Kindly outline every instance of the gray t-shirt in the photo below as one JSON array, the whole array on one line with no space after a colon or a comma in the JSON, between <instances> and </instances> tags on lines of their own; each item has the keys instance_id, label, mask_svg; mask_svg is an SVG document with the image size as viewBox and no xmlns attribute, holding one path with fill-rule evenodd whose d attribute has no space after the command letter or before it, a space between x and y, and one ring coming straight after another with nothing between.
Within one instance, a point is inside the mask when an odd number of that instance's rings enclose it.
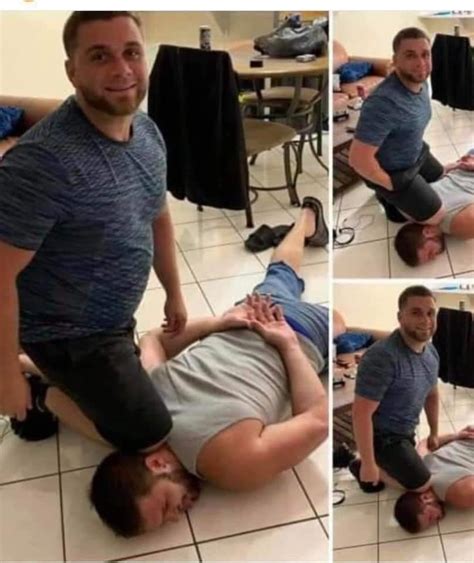
<instances>
[{"instance_id":1,"label":"gray t-shirt","mask_svg":"<svg viewBox=\"0 0 474 563\"><path fill-rule=\"evenodd\" d=\"M379 148L376 154L376 158L382 168L388 172L393 172L407 169L415 164L421 153L423 142L423 136L425 129L431 118L431 105L427 82L424 83L419 93L413 93L403 85L394 71L387 77L363 103L359 120L354 137L362 142Z\"/></svg>"},{"instance_id":2,"label":"gray t-shirt","mask_svg":"<svg viewBox=\"0 0 474 563\"><path fill-rule=\"evenodd\" d=\"M130 324L145 289L153 257L152 223L166 200L166 159L164 143L156 126L145 114L138 112L134 118L132 136L128 142L116 142L105 136L87 120L72 96L54 112L30 129L6 155L0 166L0 240L18 248L35 251L35 257L20 275L18 281L21 341L31 342L84 336L108 329L122 328Z\"/></svg>"},{"instance_id":3,"label":"gray t-shirt","mask_svg":"<svg viewBox=\"0 0 474 563\"><path fill-rule=\"evenodd\" d=\"M436 451L424 457L424 462L432 475L432 485L434 490L440 499L445 500L447 491L452 484L465 477L470 476L474 476L474 438L467 440L457 440L447 444Z\"/></svg>"},{"instance_id":4,"label":"gray t-shirt","mask_svg":"<svg viewBox=\"0 0 474 563\"><path fill-rule=\"evenodd\" d=\"M290 412L290 400L287 374L279 352L263 340L257 333L245 329L214 333L176 357L155 369L151 374L154 385L168 408L173 420L173 427L167 442L189 472L198 475L196 465L198 454L206 442L230 425L247 418L257 419L268 425L283 420ZM324 364L324 359L315 345L303 336L298 335L300 343L316 372L320 372Z\"/></svg>"},{"instance_id":5,"label":"gray t-shirt","mask_svg":"<svg viewBox=\"0 0 474 563\"><path fill-rule=\"evenodd\" d=\"M452 221L458 212L470 205L474 204L474 172L466 171L457 169L451 172L436 182L430 184L434 190L439 196L446 210L446 214L440 225L443 232L450 234Z\"/></svg>"},{"instance_id":6,"label":"gray t-shirt","mask_svg":"<svg viewBox=\"0 0 474 563\"><path fill-rule=\"evenodd\" d=\"M439 363L439 357L437 351L431 343L426 344L422 353L416 353L406 345L399 331L395 330L388 338L377 342L369 348L362 358L357 374L355 391L357 395L380 403L373 416L374 430L381 432L388 432L409 435L413 434L426 398L430 391L437 382Z\"/></svg>"}]
</instances>

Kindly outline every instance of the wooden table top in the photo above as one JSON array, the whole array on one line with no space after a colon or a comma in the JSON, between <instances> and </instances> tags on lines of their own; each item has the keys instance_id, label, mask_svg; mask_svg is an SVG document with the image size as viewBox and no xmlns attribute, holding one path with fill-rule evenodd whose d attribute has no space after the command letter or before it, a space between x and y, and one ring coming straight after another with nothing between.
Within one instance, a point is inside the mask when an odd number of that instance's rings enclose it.
<instances>
[{"instance_id":1,"label":"wooden table top","mask_svg":"<svg viewBox=\"0 0 474 563\"><path fill-rule=\"evenodd\" d=\"M260 55L253 47L252 42L247 44L231 48L228 51L232 59L234 69L238 74L240 78L247 79L258 79L284 77L292 76L297 77L318 75L328 71L328 56L318 57L313 61L304 63L298 62L293 58L274 58ZM263 67L250 67L250 60L256 57L263 59Z\"/></svg>"}]
</instances>

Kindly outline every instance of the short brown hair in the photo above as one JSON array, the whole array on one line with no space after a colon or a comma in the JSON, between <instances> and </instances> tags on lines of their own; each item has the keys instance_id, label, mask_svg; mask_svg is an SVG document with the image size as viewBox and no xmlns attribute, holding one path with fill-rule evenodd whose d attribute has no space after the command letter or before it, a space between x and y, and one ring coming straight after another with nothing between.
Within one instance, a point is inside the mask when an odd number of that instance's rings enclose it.
<instances>
[{"instance_id":1,"label":"short brown hair","mask_svg":"<svg viewBox=\"0 0 474 563\"><path fill-rule=\"evenodd\" d=\"M421 512L422 504L418 493L408 491L401 495L396 502L394 509L394 514L395 518L401 527L407 531L413 534L417 533L421 530L421 526L418 517Z\"/></svg>"},{"instance_id":2,"label":"short brown hair","mask_svg":"<svg viewBox=\"0 0 474 563\"><path fill-rule=\"evenodd\" d=\"M395 237L394 244L396 250L401 259L409 266L414 267L419 264L418 250L423 246L424 241L424 237L423 233L424 225L416 223L409 223L401 227Z\"/></svg>"},{"instance_id":3,"label":"short brown hair","mask_svg":"<svg viewBox=\"0 0 474 563\"><path fill-rule=\"evenodd\" d=\"M132 537L144 532L142 519L138 505L138 499L148 494L157 479L145 465L145 456L140 454L125 454L117 451L106 457L97 468L93 477L89 494L89 498L100 517L117 535L125 537Z\"/></svg>"},{"instance_id":4,"label":"short brown hair","mask_svg":"<svg viewBox=\"0 0 474 563\"><path fill-rule=\"evenodd\" d=\"M76 47L78 31L82 24L95 21L107 21L119 17L127 17L132 19L141 30L141 21L138 16L128 11L74 11L68 18L63 29L63 43L67 56L70 57Z\"/></svg>"},{"instance_id":5,"label":"short brown hair","mask_svg":"<svg viewBox=\"0 0 474 563\"><path fill-rule=\"evenodd\" d=\"M427 34L422 30L418 28L414 27L409 27L401 30L396 34L393 40L392 45L393 53L396 53L398 50L402 41L406 39L426 39L430 44L430 40Z\"/></svg>"},{"instance_id":6,"label":"short brown hair","mask_svg":"<svg viewBox=\"0 0 474 563\"><path fill-rule=\"evenodd\" d=\"M431 290L424 286L420 285L416 285L414 286L410 286L405 289L400 295L398 299L398 305L399 311L405 306L407 302L410 297L430 297L434 300L436 300Z\"/></svg>"}]
</instances>

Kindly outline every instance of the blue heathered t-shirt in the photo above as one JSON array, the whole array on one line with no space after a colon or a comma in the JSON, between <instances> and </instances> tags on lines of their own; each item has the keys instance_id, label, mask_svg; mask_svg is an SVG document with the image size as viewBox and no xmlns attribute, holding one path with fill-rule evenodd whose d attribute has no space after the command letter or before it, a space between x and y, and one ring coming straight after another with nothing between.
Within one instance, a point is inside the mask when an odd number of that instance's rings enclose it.
<instances>
[{"instance_id":1,"label":"blue heathered t-shirt","mask_svg":"<svg viewBox=\"0 0 474 563\"><path fill-rule=\"evenodd\" d=\"M166 202L166 154L163 140L155 124L143 113L137 113L133 121L131 139L126 142L117 142L106 137L87 120L72 96L56 111L41 121L24 135L16 146L7 153L0 166L0 240L18 248L36 251L34 258L18 277L20 309L20 338L23 343L84 336L107 329L121 328L130 324L145 289L153 257L152 222Z\"/></svg>"},{"instance_id":2,"label":"blue heathered t-shirt","mask_svg":"<svg viewBox=\"0 0 474 563\"><path fill-rule=\"evenodd\" d=\"M363 357L359 366L356 381L356 394L367 399L380 402L378 407L373 416L373 424L376 431L410 434L414 432L427 396L437 381L439 365L439 357L437 351L431 343L427 343L422 353L416 353L406 345L399 331L395 330L388 338L377 342L369 348Z\"/></svg>"},{"instance_id":3,"label":"blue heathered t-shirt","mask_svg":"<svg viewBox=\"0 0 474 563\"><path fill-rule=\"evenodd\" d=\"M428 84L424 83L419 93L414 93L404 86L394 71L386 78L364 102L354 136L358 140L366 144L380 148L375 155L382 169L388 172L393 172L407 169L415 164L421 153L423 142L423 134L431 118L431 105Z\"/></svg>"}]
</instances>

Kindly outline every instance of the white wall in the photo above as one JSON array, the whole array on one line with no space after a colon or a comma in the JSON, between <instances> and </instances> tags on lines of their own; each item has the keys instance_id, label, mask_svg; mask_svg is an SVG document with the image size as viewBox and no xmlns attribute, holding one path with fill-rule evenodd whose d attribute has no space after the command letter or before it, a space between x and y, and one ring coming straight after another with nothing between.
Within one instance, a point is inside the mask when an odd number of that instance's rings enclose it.
<instances>
[{"instance_id":1,"label":"white wall","mask_svg":"<svg viewBox=\"0 0 474 563\"><path fill-rule=\"evenodd\" d=\"M459 305L460 301L464 301L465 305L465 310L474 312L474 295L462 294L453 294L439 293L435 292L435 295L438 307L442 307L454 309L460 309Z\"/></svg>"},{"instance_id":2,"label":"white wall","mask_svg":"<svg viewBox=\"0 0 474 563\"><path fill-rule=\"evenodd\" d=\"M16 12L2 12L2 28L0 52L0 67L2 71L1 94L41 97L63 98L69 95L72 91L64 70L65 55L63 50L61 37L63 24L69 13L60 11Z\"/></svg>"},{"instance_id":3,"label":"white wall","mask_svg":"<svg viewBox=\"0 0 474 563\"><path fill-rule=\"evenodd\" d=\"M18 12L0 12L0 94L60 98L66 98L73 90L65 75L64 66L65 56L62 45L62 29L69 12L63 11L48 11ZM143 21L146 41L148 45L162 43L172 43L190 46L199 46L199 25L209 25L212 30L212 43L214 48L223 48L228 42L252 38L273 29L273 12L140 12Z\"/></svg>"},{"instance_id":4,"label":"white wall","mask_svg":"<svg viewBox=\"0 0 474 563\"><path fill-rule=\"evenodd\" d=\"M347 325L384 330L391 330L397 327L397 306L398 296L408 284L399 284L395 283L387 284L339 284L335 283L333 287L334 308L338 310L344 318Z\"/></svg>"},{"instance_id":5,"label":"white wall","mask_svg":"<svg viewBox=\"0 0 474 563\"><path fill-rule=\"evenodd\" d=\"M473 21L448 19L444 20L437 20L421 18L422 12L418 11L363 11L353 12L342 11L334 13L334 38L343 44L350 56L392 57L391 41L398 31L406 27L418 27L424 30L432 38L436 32L453 34L454 25L461 25L461 33L473 33Z\"/></svg>"},{"instance_id":6,"label":"white wall","mask_svg":"<svg viewBox=\"0 0 474 563\"><path fill-rule=\"evenodd\" d=\"M144 25L146 42L150 44L164 43L175 44L191 47L199 47L199 26L206 25L211 26L211 42L213 48L224 48L228 42L243 39L252 39L256 36L270 31L273 27L274 12L206 12L139 12Z\"/></svg>"},{"instance_id":7,"label":"white wall","mask_svg":"<svg viewBox=\"0 0 474 563\"><path fill-rule=\"evenodd\" d=\"M335 283L333 287L334 308L338 310L345 319L346 325L385 330L392 330L398 326L397 318L398 302L398 297L402 291L413 283L389 283L371 284L367 283L355 284L341 284ZM437 307L443 307L459 309L459 302L464 300L466 310L474 311L474 294L452 294L433 291L436 299Z\"/></svg>"}]
</instances>

